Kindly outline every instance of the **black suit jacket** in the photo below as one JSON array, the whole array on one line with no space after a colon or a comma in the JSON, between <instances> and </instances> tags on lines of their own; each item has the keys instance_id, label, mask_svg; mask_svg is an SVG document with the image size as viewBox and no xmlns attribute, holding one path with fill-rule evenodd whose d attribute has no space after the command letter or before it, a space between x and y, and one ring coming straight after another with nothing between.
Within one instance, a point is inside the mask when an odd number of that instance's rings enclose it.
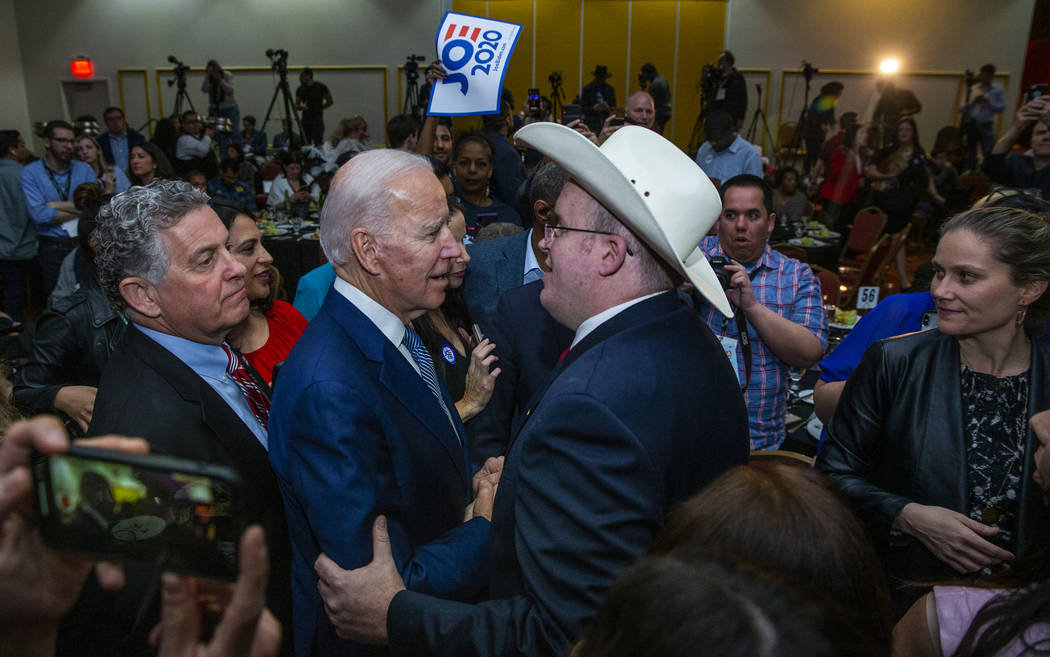
<instances>
[{"instance_id":1,"label":"black suit jacket","mask_svg":"<svg viewBox=\"0 0 1050 657\"><path fill-rule=\"evenodd\" d=\"M267 604L282 623L285 644L290 645L291 626L289 566L290 551L283 506L276 479L270 467L267 452L244 423L208 383L166 349L131 325L103 371L88 435L117 434L146 438L153 453L220 464L236 469L242 480L242 498L249 522L261 522L266 530L270 559ZM160 588L157 568L129 567L127 584L119 593L104 593L88 585L67 621L64 635L69 637L70 654L115 655L146 654L146 638L158 617Z\"/></svg>"},{"instance_id":2,"label":"black suit jacket","mask_svg":"<svg viewBox=\"0 0 1050 657\"><path fill-rule=\"evenodd\" d=\"M633 305L597 327L562 359L532 403L524 426L510 444L495 503L488 563L491 601L469 606L403 590L390 604L387 624L392 655L440 655L450 657L524 655L560 657L582 633L608 589L627 566L646 551L668 510L729 468L747 462L749 447L746 409L731 367L715 337L693 310L681 304L674 292L667 292Z\"/></svg>"},{"instance_id":3,"label":"black suit jacket","mask_svg":"<svg viewBox=\"0 0 1050 657\"><path fill-rule=\"evenodd\" d=\"M574 333L554 320L539 301L544 282L536 281L507 291L500 299L488 336L496 346L501 372L496 381L492 397L482 412L467 424L468 435L471 441L471 457L476 464L483 464L486 458L500 456L506 450L513 421L545 381L567 347L571 344Z\"/></svg>"},{"instance_id":4,"label":"black suit jacket","mask_svg":"<svg viewBox=\"0 0 1050 657\"><path fill-rule=\"evenodd\" d=\"M110 136L108 132L98 137L98 139L105 162L111 165L115 164L110 141ZM145 136L129 128L126 132L126 137L128 144L128 153L134 146L143 144L146 140Z\"/></svg>"},{"instance_id":5,"label":"black suit jacket","mask_svg":"<svg viewBox=\"0 0 1050 657\"><path fill-rule=\"evenodd\" d=\"M827 429L829 433L816 464L852 499L861 518L867 523L890 575L913 581L935 581L957 575L910 535L891 536L891 524L909 502L945 507L966 515L969 503L966 436L964 432L958 342L954 337L932 330L879 341L870 347L848 381ZM1046 518L1039 487L1033 480L1034 450L1040 445L1029 428L1023 459L1018 515L1017 544L1022 547L1027 539L1041 534ZM1050 347L1033 339L1029 378L1028 415L1050 408L1050 388L1046 385L1050 364Z\"/></svg>"}]
</instances>

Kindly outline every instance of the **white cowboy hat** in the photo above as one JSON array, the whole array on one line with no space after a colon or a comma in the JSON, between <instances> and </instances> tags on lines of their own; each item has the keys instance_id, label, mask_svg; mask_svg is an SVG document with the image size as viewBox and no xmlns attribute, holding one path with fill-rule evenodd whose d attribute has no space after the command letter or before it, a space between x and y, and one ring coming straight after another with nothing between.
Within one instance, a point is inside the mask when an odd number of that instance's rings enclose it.
<instances>
[{"instance_id":1,"label":"white cowboy hat","mask_svg":"<svg viewBox=\"0 0 1050 657\"><path fill-rule=\"evenodd\" d=\"M574 130L556 123L538 122L523 127L516 132L515 139L551 158L569 173L573 181L595 198L622 222L642 238L661 258L689 280L710 303L727 317L733 316L728 299L707 259L697 245L722 213L719 193L704 172L676 146L653 131L639 126L624 126L611 135L600 148Z\"/></svg>"}]
</instances>

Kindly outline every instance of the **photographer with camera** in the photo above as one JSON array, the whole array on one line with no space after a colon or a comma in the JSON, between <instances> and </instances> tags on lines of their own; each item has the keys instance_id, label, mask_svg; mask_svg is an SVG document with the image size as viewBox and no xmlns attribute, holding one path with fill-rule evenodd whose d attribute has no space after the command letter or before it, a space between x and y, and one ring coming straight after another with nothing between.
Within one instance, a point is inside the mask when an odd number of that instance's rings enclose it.
<instances>
[{"instance_id":1,"label":"photographer with camera","mask_svg":"<svg viewBox=\"0 0 1050 657\"><path fill-rule=\"evenodd\" d=\"M721 187L722 213L717 225L717 235L704 238L699 247L711 261L737 314L736 318L726 318L708 303L700 307L700 315L721 341L737 374L744 393L749 419L752 450L776 450L786 436L785 421L787 393L786 374L790 368L808 368L820 359L826 347L827 327L819 285L809 266L772 250L766 241L776 222L776 214L769 211L773 202L772 192L758 176L743 174L730 179Z\"/></svg>"},{"instance_id":2,"label":"photographer with camera","mask_svg":"<svg viewBox=\"0 0 1050 657\"><path fill-rule=\"evenodd\" d=\"M968 136L967 153L967 168L975 172L977 167L976 152L979 141L982 155L985 159L992 151L995 141L994 137L996 116L1004 111L1005 105L1004 89L992 82L996 70L994 65L989 63L982 66L976 79L971 71L966 71L967 103L960 107L961 119L960 128Z\"/></svg>"},{"instance_id":3,"label":"photographer with camera","mask_svg":"<svg viewBox=\"0 0 1050 657\"><path fill-rule=\"evenodd\" d=\"M215 59L208 61L200 91L207 92L209 100L209 117L218 117L230 119L230 130L220 129L218 137L220 152L225 152L229 143L241 145L241 122L238 102L234 95L233 78L232 74L224 70Z\"/></svg>"},{"instance_id":4,"label":"photographer with camera","mask_svg":"<svg viewBox=\"0 0 1050 657\"><path fill-rule=\"evenodd\" d=\"M728 112L734 120L736 129L740 130L746 114L747 104L747 88L743 76L734 68L735 58L731 52L727 50L721 53L718 59L718 66L719 78L714 100L709 105L708 110L722 110Z\"/></svg>"},{"instance_id":5,"label":"photographer with camera","mask_svg":"<svg viewBox=\"0 0 1050 657\"><path fill-rule=\"evenodd\" d=\"M1000 184L1023 189L1038 188L1042 197L1050 201L1050 132L1050 99L1046 95L1046 85L1033 85L1028 95L1029 100L1016 112L1014 120L996 143L983 162L984 172L994 181ZM1031 154L1010 153L1011 148L1033 124L1030 140Z\"/></svg>"}]
</instances>

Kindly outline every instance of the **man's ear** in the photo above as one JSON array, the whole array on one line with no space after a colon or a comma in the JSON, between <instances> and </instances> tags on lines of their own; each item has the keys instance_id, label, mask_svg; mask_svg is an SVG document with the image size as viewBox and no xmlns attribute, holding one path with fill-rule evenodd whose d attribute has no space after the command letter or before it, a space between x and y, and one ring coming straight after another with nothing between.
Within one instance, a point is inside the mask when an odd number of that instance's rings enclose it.
<instances>
[{"instance_id":1,"label":"man's ear","mask_svg":"<svg viewBox=\"0 0 1050 657\"><path fill-rule=\"evenodd\" d=\"M155 318L161 315L161 308L157 301L156 288L144 279L137 277L129 277L122 280L119 285L120 294L127 305L136 312L146 317Z\"/></svg>"},{"instance_id":2,"label":"man's ear","mask_svg":"<svg viewBox=\"0 0 1050 657\"><path fill-rule=\"evenodd\" d=\"M539 199L533 203L533 212L537 224L546 224L551 222L554 216L554 208L546 201Z\"/></svg>"},{"instance_id":3,"label":"man's ear","mask_svg":"<svg viewBox=\"0 0 1050 657\"><path fill-rule=\"evenodd\" d=\"M596 235L600 239L596 248L600 249L599 274L603 276L610 276L616 274L624 265L627 254L627 244L625 239L619 235Z\"/></svg>"},{"instance_id":4,"label":"man's ear","mask_svg":"<svg viewBox=\"0 0 1050 657\"><path fill-rule=\"evenodd\" d=\"M381 272L381 267L379 261L379 246L374 236L362 228L355 228L351 234L351 247L358 262L363 270L373 275L379 275Z\"/></svg>"}]
</instances>

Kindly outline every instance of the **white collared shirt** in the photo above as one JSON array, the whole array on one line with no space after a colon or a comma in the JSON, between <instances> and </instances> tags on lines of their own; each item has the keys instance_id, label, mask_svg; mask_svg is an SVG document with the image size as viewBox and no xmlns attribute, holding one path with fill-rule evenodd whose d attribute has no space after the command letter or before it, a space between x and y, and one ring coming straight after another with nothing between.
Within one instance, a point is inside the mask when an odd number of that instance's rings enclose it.
<instances>
[{"instance_id":1,"label":"white collared shirt","mask_svg":"<svg viewBox=\"0 0 1050 657\"><path fill-rule=\"evenodd\" d=\"M667 291L663 290L658 292L653 293L639 297L609 308L591 317L582 322L576 331L574 338L571 344L570 349L574 347L590 333L602 324L628 308L647 299L654 297Z\"/></svg>"},{"instance_id":2,"label":"white collared shirt","mask_svg":"<svg viewBox=\"0 0 1050 657\"><path fill-rule=\"evenodd\" d=\"M421 374L419 367L408 348L403 343L405 332L405 326L398 317L352 284L337 276L333 284L334 289L343 296L369 319L378 329L403 355L417 374Z\"/></svg>"}]
</instances>

